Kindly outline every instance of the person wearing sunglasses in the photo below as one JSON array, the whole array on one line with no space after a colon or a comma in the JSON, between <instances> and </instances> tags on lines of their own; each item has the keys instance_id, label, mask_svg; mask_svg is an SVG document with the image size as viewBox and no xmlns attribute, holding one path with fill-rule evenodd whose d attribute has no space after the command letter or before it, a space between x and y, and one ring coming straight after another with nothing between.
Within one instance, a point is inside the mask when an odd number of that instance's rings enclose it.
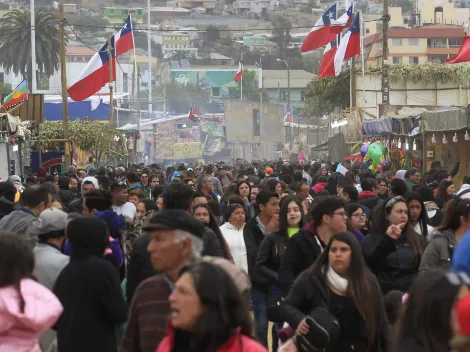
<instances>
[{"instance_id":1,"label":"person wearing sunglasses","mask_svg":"<svg viewBox=\"0 0 470 352\"><path fill-rule=\"evenodd\" d=\"M195 181L191 178L185 178L183 181L183 183L187 184L187 185L192 187L193 191L196 191L196 186Z\"/></svg>"}]
</instances>

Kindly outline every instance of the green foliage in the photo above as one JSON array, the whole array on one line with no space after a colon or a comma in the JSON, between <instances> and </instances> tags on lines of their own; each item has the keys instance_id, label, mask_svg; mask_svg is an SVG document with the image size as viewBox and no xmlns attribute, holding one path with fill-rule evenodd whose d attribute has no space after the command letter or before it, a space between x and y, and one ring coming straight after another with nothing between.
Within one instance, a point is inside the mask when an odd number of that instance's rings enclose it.
<instances>
[{"instance_id":1,"label":"green foliage","mask_svg":"<svg viewBox=\"0 0 470 352\"><path fill-rule=\"evenodd\" d=\"M136 47L147 51L148 49L148 38L146 33L144 32L135 31L134 34L134 39L135 45ZM152 56L161 59L163 58L163 53L162 49L161 44L157 43L152 39L151 40L151 48Z\"/></svg>"},{"instance_id":2,"label":"green foliage","mask_svg":"<svg viewBox=\"0 0 470 352\"><path fill-rule=\"evenodd\" d=\"M220 32L218 28L217 27L213 25L209 25L206 30L207 41L216 42L220 39Z\"/></svg>"},{"instance_id":3,"label":"green foliage","mask_svg":"<svg viewBox=\"0 0 470 352\"><path fill-rule=\"evenodd\" d=\"M192 56L191 52L184 50L180 50L176 51L173 51L171 56L171 60L178 61L179 61L183 59L188 59L192 58Z\"/></svg>"},{"instance_id":4,"label":"green foliage","mask_svg":"<svg viewBox=\"0 0 470 352\"><path fill-rule=\"evenodd\" d=\"M0 65L4 68L6 73L13 72L26 78L31 82L32 75L31 48L31 34L30 30L31 26L29 9L23 10L15 10L8 13L3 17L0 27ZM59 19L56 15L36 9L36 58L38 67L38 71L43 73L50 78L59 68L59 53L60 49L59 34Z\"/></svg>"},{"instance_id":5,"label":"green foliage","mask_svg":"<svg viewBox=\"0 0 470 352\"><path fill-rule=\"evenodd\" d=\"M243 72L243 100L246 100L254 102L260 102L260 94L258 86L259 80L257 72L255 70L251 70L245 69ZM269 96L266 90L263 90L263 103L269 103ZM240 83L239 83L235 94L232 98L240 98Z\"/></svg>"},{"instance_id":6,"label":"green foliage","mask_svg":"<svg viewBox=\"0 0 470 352\"><path fill-rule=\"evenodd\" d=\"M100 153L106 153L109 151L116 149L115 137L118 136L122 141L124 137L121 132L112 127L108 123L86 120L69 121L69 138L84 150ZM58 122L42 122L39 127L42 149L52 148L58 146L59 143L47 142L48 140L55 139L64 139L62 121Z\"/></svg>"},{"instance_id":7,"label":"green foliage","mask_svg":"<svg viewBox=\"0 0 470 352\"><path fill-rule=\"evenodd\" d=\"M292 26L288 19L279 15L274 18L272 22L273 28L271 41L277 44L278 48L278 57L285 60L287 47L291 40L290 29Z\"/></svg>"}]
</instances>

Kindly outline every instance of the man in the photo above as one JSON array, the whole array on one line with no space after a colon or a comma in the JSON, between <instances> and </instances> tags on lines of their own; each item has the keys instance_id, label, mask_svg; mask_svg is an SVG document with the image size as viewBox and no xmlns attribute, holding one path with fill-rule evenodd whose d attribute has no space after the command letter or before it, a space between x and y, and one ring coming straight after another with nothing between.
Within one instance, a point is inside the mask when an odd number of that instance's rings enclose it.
<instances>
[{"instance_id":1,"label":"man","mask_svg":"<svg viewBox=\"0 0 470 352\"><path fill-rule=\"evenodd\" d=\"M255 320L255 328L258 341L267 347L267 336L268 328L267 311L269 294L270 282L261 272L260 269L255 266L260 246L264 238L268 233L278 231L279 225L279 195L270 191L260 191L255 199L260 211L259 215L255 218L250 219L244 228L243 235L247 252L248 269L250 278L252 282L252 293L251 295Z\"/></svg>"},{"instance_id":2,"label":"man","mask_svg":"<svg viewBox=\"0 0 470 352\"><path fill-rule=\"evenodd\" d=\"M69 257L61 252L65 239L65 230L68 220L68 215L60 209L50 208L42 212L37 219L30 226L28 231L32 236L37 236L38 242L34 249L35 265L33 274L39 283L51 290L52 290L55 283L60 273L69 262ZM51 329L40 335L40 346L42 351L49 351L56 337L56 332Z\"/></svg>"},{"instance_id":3,"label":"man","mask_svg":"<svg viewBox=\"0 0 470 352\"><path fill-rule=\"evenodd\" d=\"M78 177L74 174L69 176L70 180L70 184L69 186L70 190L73 190L78 188Z\"/></svg>"},{"instance_id":4,"label":"man","mask_svg":"<svg viewBox=\"0 0 470 352\"><path fill-rule=\"evenodd\" d=\"M281 260L279 275L281 291L284 297L288 294L292 285L297 277L314 262L326 247L330 239L335 233L346 231L347 214L345 208L346 205L343 199L335 196L331 196L322 199L312 206L310 215L312 219L305 227L287 241L285 253Z\"/></svg>"},{"instance_id":5,"label":"man","mask_svg":"<svg viewBox=\"0 0 470 352\"><path fill-rule=\"evenodd\" d=\"M359 198L359 193L357 189L357 188L352 185L348 184L344 184L340 189L339 192L339 196L347 203L357 203Z\"/></svg>"},{"instance_id":6,"label":"man","mask_svg":"<svg viewBox=\"0 0 470 352\"><path fill-rule=\"evenodd\" d=\"M194 208L197 204L208 204L208 200L206 196L204 194L196 192L193 196L192 206L193 210Z\"/></svg>"},{"instance_id":7,"label":"man","mask_svg":"<svg viewBox=\"0 0 470 352\"><path fill-rule=\"evenodd\" d=\"M367 177L361 180L361 187L362 191L358 194L359 204L364 206L371 210L377 205L380 200L377 196L377 185L378 183L376 179Z\"/></svg>"},{"instance_id":8,"label":"man","mask_svg":"<svg viewBox=\"0 0 470 352\"><path fill-rule=\"evenodd\" d=\"M182 266L195 261L199 259L203 244L204 225L185 211L181 210L169 209L171 210L162 210L150 220L149 224L143 228L148 233L149 241L147 250L150 255L153 269L161 274L146 279L140 284L135 292L131 303L129 320L122 343L121 352L154 352L167 333L168 317L170 313L170 306L168 300L178 276Z\"/></svg>"},{"instance_id":9,"label":"man","mask_svg":"<svg viewBox=\"0 0 470 352\"><path fill-rule=\"evenodd\" d=\"M212 192L214 192L221 197L223 196L223 190L220 182L218 178L213 176L214 165L210 164L205 169L205 174L200 176L197 181L198 186L199 186L203 183L204 179L205 176L209 177L212 179L213 187Z\"/></svg>"},{"instance_id":10,"label":"man","mask_svg":"<svg viewBox=\"0 0 470 352\"><path fill-rule=\"evenodd\" d=\"M85 177L82 182L81 189L81 197L73 201L69 204L68 209L70 213L75 213L82 214L83 210L83 203L82 199L84 195L85 194L90 191L95 189L99 189L99 185L97 179L94 177Z\"/></svg>"},{"instance_id":11,"label":"man","mask_svg":"<svg viewBox=\"0 0 470 352\"><path fill-rule=\"evenodd\" d=\"M145 195L145 197L150 199L152 195L151 194L152 189L151 185L149 181L149 177L148 173L145 173L145 172L141 174L140 179L142 187L142 189Z\"/></svg>"},{"instance_id":12,"label":"man","mask_svg":"<svg viewBox=\"0 0 470 352\"><path fill-rule=\"evenodd\" d=\"M229 172L228 174L227 166L223 165L219 165L218 167L218 171L219 173L217 178L218 178L220 182L222 187L225 187L229 185L233 182L234 182L234 178Z\"/></svg>"},{"instance_id":13,"label":"man","mask_svg":"<svg viewBox=\"0 0 470 352\"><path fill-rule=\"evenodd\" d=\"M99 190L104 191L109 191L110 180L109 179L107 176L100 175L96 176L97 182L98 180Z\"/></svg>"},{"instance_id":14,"label":"man","mask_svg":"<svg viewBox=\"0 0 470 352\"><path fill-rule=\"evenodd\" d=\"M200 184L199 192L212 199L218 201L218 197L217 196L214 192L214 188L213 179L211 176L205 175L204 177L203 175L201 186Z\"/></svg>"},{"instance_id":15,"label":"man","mask_svg":"<svg viewBox=\"0 0 470 352\"><path fill-rule=\"evenodd\" d=\"M136 214L136 208L134 204L128 202L129 194L128 188L124 182L114 182L111 186L110 190L112 195L113 201L112 199L113 204L112 208L115 213L123 216L129 219L134 219Z\"/></svg>"},{"instance_id":16,"label":"man","mask_svg":"<svg viewBox=\"0 0 470 352\"><path fill-rule=\"evenodd\" d=\"M307 182L305 181L303 181L298 183L296 188L295 190L298 197L303 201L308 199L310 204L310 202L314 199L309 195L310 188Z\"/></svg>"},{"instance_id":17,"label":"man","mask_svg":"<svg viewBox=\"0 0 470 352\"><path fill-rule=\"evenodd\" d=\"M250 218L254 218L258 216L259 214L259 210L256 204L256 198L260 190L259 186L257 185L253 185L251 189L250 200L250 204L248 208L249 214L250 214Z\"/></svg>"},{"instance_id":18,"label":"man","mask_svg":"<svg viewBox=\"0 0 470 352\"><path fill-rule=\"evenodd\" d=\"M420 173L417 169L413 168L407 170L404 176L405 180L404 180L406 185L407 185L408 192L412 192L414 187L419 183L421 177Z\"/></svg>"},{"instance_id":19,"label":"man","mask_svg":"<svg viewBox=\"0 0 470 352\"><path fill-rule=\"evenodd\" d=\"M126 175L126 180L128 187L129 191L131 191L135 189L138 189L143 190L143 188L141 184L140 185L140 180L136 173L132 172L131 172Z\"/></svg>"},{"instance_id":20,"label":"man","mask_svg":"<svg viewBox=\"0 0 470 352\"><path fill-rule=\"evenodd\" d=\"M310 185L312 181L312 180L310 176L307 172L304 171L304 167L301 165L296 165L294 168L294 173L298 173L302 174L302 178L307 182L307 185Z\"/></svg>"},{"instance_id":21,"label":"man","mask_svg":"<svg viewBox=\"0 0 470 352\"><path fill-rule=\"evenodd\" d=\"M36 243L36 236L27 235L27 231L29 226L45 209L50 208L52 201L52 197L50 193L48 185L35 185L24 190L22 197L22 207L6 216L0 220L0 228L2 232L7 232L18 233L19 235L26 236L28 240L31 244L33 248Z\"/></svg>"}]
</instances>

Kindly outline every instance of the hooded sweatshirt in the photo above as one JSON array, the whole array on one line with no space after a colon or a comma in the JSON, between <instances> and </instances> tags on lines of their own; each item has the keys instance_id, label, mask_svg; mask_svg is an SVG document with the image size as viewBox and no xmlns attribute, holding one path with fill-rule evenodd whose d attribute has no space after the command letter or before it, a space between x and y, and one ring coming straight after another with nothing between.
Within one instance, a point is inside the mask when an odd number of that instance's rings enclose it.
<instances>
[{"instance_id":1,"label":"hooded sweatshirt","mask_svg":"<svg viewBox=\"0 0 470 352\"><path fill-rule=\"evenodd\" d=\"M244 271L248 272L247 252L243 235L243 227L239 229L234 226L229 222L225 222L220 228L222 234L225 240L228 245L233 258L236 265L240 266Z\"/></svg>"},{"instance_id":2,"label":"hooded sweatshirt","mask_svg":"<svg viewBox=\"0 0 470 352\"><path fill-rule=\"evenodd\" d=\"M28 209L24 208L20 208L20 209L12 212L8 215L4 217L0 221L0 229L4 232L16 233L23 236L27 236L28 241L32 244L33 248L36 243L36 237L27 235L27 231L29 226L37 217Z\"/></svg>"},{"instance_id":3,"label":"hooded sweatshirt","mask_svg":"<svg viewBox=\"0 0 470 352\"><path fill-rule=\"evenodd\" d=\"M459 198L466 199L470 199L470 184L462 184L462 185L460 189L457 193L457 197Z\"/></svg>"},{"instance_id":4,"label":"hooded sweatshirt","mask_svg":"<svg viewBox=\"0 0 470 352\"><path fill-rule=\"evenodd\" d=\"M419 271L421 272L433 269L440 268L447 271L451 268L451 262L454 249L456 245L455 232L451 230L445 230L441 232L435 232L430 239L425 249L422 257L420 263Z\"/></svg>"},{"instance_id":5,"label":"hooded sweatshirt","mask_svg":"<svg viewBox=\"0 0 470 352\"><path fill-rule=\"evenodd\" d=\"M46 288L32 279L22 279L20 283L21 294L25 303L23 312L20 311L20 298L18 290L11 286L0 288L0 351L29 352L41 352L38 342L39 335L51 327L57 321L63 310L62 306L56 296Z\"/></svg>"}]
</instances>

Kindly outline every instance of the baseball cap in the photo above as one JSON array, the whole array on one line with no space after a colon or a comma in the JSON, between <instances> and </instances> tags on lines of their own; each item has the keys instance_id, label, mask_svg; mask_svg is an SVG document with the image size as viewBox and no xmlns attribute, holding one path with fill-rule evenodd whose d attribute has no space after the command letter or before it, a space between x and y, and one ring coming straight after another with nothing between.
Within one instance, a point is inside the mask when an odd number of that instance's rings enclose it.
<instances>
[{"instance_id":1,"label":"baseball cap","mask_svg":"<svg viewBox=\"0 0 470 352\"><path fill-rule=\"evenodd\" d=\"M161 210L151 219L147 225L143 226L143 231L162 230L181 230L189 233L197 237L202 239L205 229L204 225L198 220L187 212L182 210L174 209L169 209L167 210Z\"/></svg>"},{"instance_id":2,"label":"baseball cap","mask_svg":"<svg viewBox=\"0 0 470 352\"><path fill-rule=\"evenodd\" d=\"M21 185L21 177L17 175L13 175L8 178L8 182L12 183L16 185Z\"/></svg>"},{"instance_id":3,"label":"baseball cap","mask_svg":"<svg viewBox=\"0 0 470 352\"><path fill-rule=\"evenodd\" d=\"M43 211L36 220L32 223L30 228L28 232L35 235L40 235L56 231L65 230L68 222L68 214L63 211L59 209L54 208L50 208Z\"/></svg>"}]
</instances>

